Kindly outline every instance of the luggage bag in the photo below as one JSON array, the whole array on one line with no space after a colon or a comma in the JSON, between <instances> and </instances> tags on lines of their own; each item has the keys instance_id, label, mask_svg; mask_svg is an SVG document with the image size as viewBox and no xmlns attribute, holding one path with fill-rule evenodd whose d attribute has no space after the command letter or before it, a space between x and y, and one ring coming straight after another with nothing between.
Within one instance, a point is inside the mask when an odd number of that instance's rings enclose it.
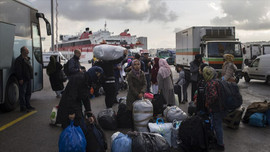
<instances>
[{"instance_id":1,"label":"luggage bag","mask_svg":"<svg viewBox=\"0 0 270 152\"><path fill-rule=\"evenodd\" d=\"M227 124L228 127L234 129L238 129L239 127L240 122L242 118L243 113L245 109L246 108L242 107L237 109L227 114L227 115L223 120L224 123Z\"/></svg>"}]
</instances>

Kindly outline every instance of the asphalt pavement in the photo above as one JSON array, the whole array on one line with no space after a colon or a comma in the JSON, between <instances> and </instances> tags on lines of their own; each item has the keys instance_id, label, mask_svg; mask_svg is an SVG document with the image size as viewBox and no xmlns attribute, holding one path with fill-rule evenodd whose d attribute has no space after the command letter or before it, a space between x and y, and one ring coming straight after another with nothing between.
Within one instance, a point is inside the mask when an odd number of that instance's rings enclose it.
<instances>
[{"instance_id":1,"label":"asphalt pavement","mask_svg":"<svg viewBox=\"0 0 270 152\"><path fill-rule=\"evenodd\" d=\"M49 119L53 106L58 105L60 99L56 98L55 94L51 89L48 77L44 71L44 86L43 90L32 94L31 101L32 106L36 107L36 112L31 113L28 117L21 119L27 113L21 113L18 108L11 112L7 113L0 113L0 128L7 124L9 124L15 120L15 123L0 131L0 152L58 152L58 141L62 128L60 127L54 127L49 125ZM270 127L260 128L250 126L241 122L238 130L234 130L227 128L225 124L223 125L224 131L224 139L226 152L270 152ZM253 102L266 100L270 101L270 86L263 83L263 81L251 80L251 82L247 83L240 79L239 85L244 101L243 106L246 107ZM99 111L105 108L104 95L91 100L93 114L97 115ZM128 129L119 129L121 130L109 131L105 130L107 140L110 148L110 137L114 132L119 131L125 133L129 131ZM179 104L180 108L186 112L188 104ZM174 80L177 80L178 75L172 66ZM127 92L125 91L120 91L118 97L126 96ZM188 89L188 99L190 100L190 85ZM113 109L117 110L117 105L114 105ZM89 63L84 65L89 69Z\"/></svg>"}]
</instances>

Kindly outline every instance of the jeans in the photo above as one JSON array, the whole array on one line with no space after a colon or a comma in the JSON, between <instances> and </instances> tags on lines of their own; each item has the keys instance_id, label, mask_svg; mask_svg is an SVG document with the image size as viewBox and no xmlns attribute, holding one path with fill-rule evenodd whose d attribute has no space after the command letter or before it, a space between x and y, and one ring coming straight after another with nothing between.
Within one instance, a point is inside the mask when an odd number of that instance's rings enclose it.
<instances>
[{"instance_id":1,"label":"jeans","mask_svg":"<svg viewBox=\"0 0 270 152\"><path fill-rule=\"evenodd\" d=\"M215 113L211 113L212 115L211 119L212 118L213 127L216 135L217 140L217 144L220 145L224 145L223 138L223 131L222 122L224 115L224 113L222 112L217 112Z\"/></svg>"},{"instance_id":2,"label":"jeans","mask_svg":"<svg viewBox=\"0 0 270 152\"><path fill-rule=\"evenodd\" d=\"M29 81L24 81L22 85L20 83L19 86L19 93L20 107L23 108L29 108L30 106L30 101L29 103L31 96L31 80Z\"/></svg>"},{"instance_id":3,"label":"jeans","mask_svg":"<svg viewBox=\"0 0 270 152\"><path fill-rule=\"evenodd\" d=\"M147 84L147 90L145 91L150 92L151 83L150 74L145 74L145 76Z\"/></svg>"}]
</instances>

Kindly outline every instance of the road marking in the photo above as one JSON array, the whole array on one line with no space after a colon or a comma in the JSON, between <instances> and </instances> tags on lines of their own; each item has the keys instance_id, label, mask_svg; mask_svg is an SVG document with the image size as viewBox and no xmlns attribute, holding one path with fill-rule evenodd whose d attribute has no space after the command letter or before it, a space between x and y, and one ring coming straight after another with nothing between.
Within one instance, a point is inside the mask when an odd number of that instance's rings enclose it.
<instances>
[{"instance_id":1,"label":"road marking","mask_svg":"<svg viewBox=\"0 0 270 152\"><path fill-rule=\"evenodd\" d=\"M28 113L10 122L0 127L0 131L2 131L11 126L24 119L28 117L37 112L38 111L32 111Z\"/></svg>"}]
</instances>

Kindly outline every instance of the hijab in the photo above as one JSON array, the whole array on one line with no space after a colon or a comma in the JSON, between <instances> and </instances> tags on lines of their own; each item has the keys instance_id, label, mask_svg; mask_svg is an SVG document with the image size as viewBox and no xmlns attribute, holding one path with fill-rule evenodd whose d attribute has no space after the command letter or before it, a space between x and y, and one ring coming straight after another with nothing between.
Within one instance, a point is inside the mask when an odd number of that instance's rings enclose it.
<instances>
[{"instance_id":1,"label":"hijab","mask_svg":"<svg viewBox=\"0 0 270 152\"><path fill-rule=\"evenodd\" d=\"M132 72L133 72L135 76L139 78L140 76L141 66L141 62L139 60L135 59L132 61ZM134 66L135 62L138 62L140 67L139 70L135 70Z\"/></svg>"},{"instance_id":2,"label":"hijab","mask_svg":"<svg viewBox=\"0 0 270 152\"><path fill-rule=\"evenodd\" d=\"M56 70L56 60L54 56L50 56L50 61L47 67L46 71L48 75L49 75L53 74Z\"/></svg>"},{"instance_id":3,"label":"hijab","mask_svg":"<svg viewBox=\"0 0 270 152\"><path fill-rule=\"evenodd\" d=\"M207 82L215 78L216 74L215 69L209 66L205 66L203 69L203 76L206 82Z\"/></svg>"},{"instance_id":4,"label":"hijab","mask_svg":"<svg viewBox=\"0 0 270 152\"><path fill-rule=\"evenodd\" d=\"M160 59L159 62L159 67L158 74L159 74L163 77L161 78L166 78L171 75L171 71L170 67L165 59Z\"/></svg>"}]
</instances>

